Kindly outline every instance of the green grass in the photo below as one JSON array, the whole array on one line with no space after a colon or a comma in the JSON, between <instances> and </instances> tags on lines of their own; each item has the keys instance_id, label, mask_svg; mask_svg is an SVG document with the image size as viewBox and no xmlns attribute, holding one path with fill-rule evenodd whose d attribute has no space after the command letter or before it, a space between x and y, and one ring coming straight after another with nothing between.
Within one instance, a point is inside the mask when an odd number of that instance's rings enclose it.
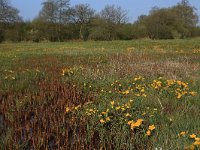
<instances>
[{"instance_id":1,"label":"green grass","mask_svg":"<svg viewBox=\"0 0 200 150\"><path fill-rule=\"evenodd\" d=\"M63 149L154 149L160 147L164 149L183 149L191 144L195 141L188 136L193 133L200 137L200 93L200 39L185 39L183 40L146 40L124 41L98 42L91 41L85 42L45 43L36 43L0 44L0 100L2 116L4 119L0 123L0 128L2 132L0 143L2 149L20 149L27 148L44 149L46 148ZM131 120L136 121L140 118L144 120L140 126L133 129L127 123ZM150 136L145 136L149 125L153 124L157 127L152 132ZM153 80L160 80L162 86L156 89L152 86ZM177 99L177 88L188 93ZM167 88L167 80L175 80L178 82ZM188 83L188 88L178 85L179 81ZM183 138L177 135L184 130L188 132ZM135 81L134 77L143 76L144 80ZM121 110L129 104L130 100L134 100L125 110ZM37 124L42 117L41 125ZM188 92L196 92L194 96ZM144 93L139 87L144 87ZM114 100L114 106L110 105ZM104 122L99 122L102 118Z\"/></svg>"}]
</instances>

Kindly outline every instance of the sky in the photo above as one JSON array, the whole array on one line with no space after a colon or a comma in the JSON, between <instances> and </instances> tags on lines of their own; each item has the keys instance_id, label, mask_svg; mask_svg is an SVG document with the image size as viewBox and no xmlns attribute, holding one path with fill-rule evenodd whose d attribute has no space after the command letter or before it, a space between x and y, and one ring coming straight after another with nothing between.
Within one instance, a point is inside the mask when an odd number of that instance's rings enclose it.
<instances>
[{"instance_id":1,"label":"sky","mask_svg":"<svg viewBox=\"0 0 200 150\"><path fill-rule=\"evenodd\" d=\"M71 0L70 2L71 6L72 6L76 4L85 3L89 4L92 8L98 11L102 10L105 6L106 5L112 5L112 4L120 6L129 13L128 14L128 15L130 22L135 22L133 21L137 20L137 17L143 14L148 14L149 10L151 10L152 7L157 6L161 8L165 7L169 7L175 5L182 0ZM11 4L15 7L20 11L20 16L21 16L26 20L31 20L35 18L38 14L41 9L41 3L45 1L43 0L10 0ZM189 0L190 4L195 7L197 8L197 13L200 17L200 0Z\"/></svg>"}]
</instances>

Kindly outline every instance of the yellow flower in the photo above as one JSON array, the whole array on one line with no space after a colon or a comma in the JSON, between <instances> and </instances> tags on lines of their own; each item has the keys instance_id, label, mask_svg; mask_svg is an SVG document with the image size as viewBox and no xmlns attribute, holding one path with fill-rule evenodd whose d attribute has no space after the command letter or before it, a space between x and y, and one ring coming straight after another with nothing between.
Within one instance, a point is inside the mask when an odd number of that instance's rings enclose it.
<instances>
[{"instance_id":1,"label":"yellow flower","mask_svg":"<svg viewBox=\"0 0 200 150\"><path fill-rule=\"evenodd\" d=\"M128 122L128 125L130 125L132 130L136 127L138 127L142 124L143 120L144 119L139 119L135 122L132 120Z\"/></svg>"},{"instance_id":2,"label":"yellow flower","mask_svg":"<svg viewBox=\"0 0 200 150\"><path fill-rule=\"evenodd\" d=\"M184 95L178 92L176 92L177 94L177 99L179 99Z\"/></svg>"},{"instance_id":3,"label":"yellow flower","mask_svg":"<svg viewBox=\"0 0 200 150\"><path fill-rule=\"evenodd\" d=\"M196 137L196 135L195 134L191 134L190 137L191 138L195 139Z\"/></svg>"},{"instance_id":4,"label":"yellow flower","mask_svg":"<svg viewBox=\"0 0 200 150\"><path fill-rule=\"evenodd\" d=\"M183 131L179 133L180 136L184 136L186 133L187 132Z\"/></svg>"},{"instance_id":5,"label":"yellow flower","mask_svg":"<svg viewBox=\"0 0 200 150\"><path fill-rule=\"evenodd\" d=\"M63 77L65 74L65 72L63 68L61 74Z\"/></svg>"},{"instance_id":6,"label":"yellow flower","mask_svg":"<svg viewBox=\"0 0 200 150\"><path fill-rule=\"evenodd\" d=\"M138 127L142 124L143 120L142 119L138 119L135 123L131 124L131 127Z\"/></svg>"},{"instance_id":7,"label":"yellow flower","mask_svg":"<svg viewBox=\"0 0 200 150\"><path fill-rule=\"evenodd\" d=\"M129 90L127 90L123 93L127 95L128 93L129 95Z\"/></svg>"},{"instance_id":8,"label":"yellow flower","mask_svg":"<svg viewBox=\"0 0 200 150\"><path fill-rule=\"evenodd\" d=\"M131 123L130 127L131 125L131 130L132 130L136 127L134 122L132 123Z\"/></svg>"},{"instance_id":9,"label":"yellow flower","mask_svg":"<svg viewBox=\"0 0 200 150\"><path fill-rule=\"evenodd\" d=\"M146 133L147 136L150 136L151 132L149 129Z\"/></svg>"},{"instance_id":10,"label":"yellow flower","mask_svg":"<svg viewBox=\"0 0 200 150\"><path fill-rule=\"evenodd\" d=\"M196 92L189 92L190 95L195 96L196 94Z\"/></svg>"},{"instance_id":11,"label":"yellow flower","mask_svg":"<svg viewBox=\"0 0 200 150\"><path fill-rule=\"evenodd\" d=\"M106 122L102 119L100 119L100 123L102 123L102 124Z\"/></svg>"},{"instance_id":12,"label":"yellow flower","mask_svg":"<svg viewBox=\"0 0 200 150\"><path fill-rule=\"evenodd\" d=\"M150 125L149 127L149 131L150 129L151 131L155 129L155 125Z\"/></svg>"},{"instance_id":13,"label":"yellow flower","mask_svg":"<svg viewBox=\"0 0 200 150\"><path fill-rule=\"evenodd\" d=\"M138 119L137 122L141 122L141 123L145 120L141 119Z\"/></svg>"},{"instance_id":14,"label":"yellow flower","mask_svg":"<svg viewBox=\"0 0 200 150\"><path fill-rule=\"evenodd\" d=\"M132 115L130 113L126 113L125 115L126 117L130 117Z\"/></svg>"},{"instance_id":15,"label":"yellow flower","mask_svg":"<svg viewBox=\"0 0 200 150\"><path fill-rule=\"evenodd\" d=\"M200 141L200 138L195 138L195 141Z\"/></svg>"},{"instance_id":16,"label":"yellow flower","mask_svg":"<svg viewBox=\"0 0 200 150\"><path fill-rule=\"evenodd\" d=\"M110 105L114 105L115 102L113 101L109 102L112 104Z\"/></svg>"},{"instance_id":17,"label":"yellow flower","mask_svg":"<svg viewBox=\"0 0 200 150\"><path fill-rule=\"evenodd\" d=\"M79 105L75 107L75 110L77 110L82 106L80 105Z\"/></svg>"},{"instance_id":18,"label":"yellow flower","mask_svg":"<svg viewBox=\"0 0 200 150\"><path fill-rule=\"evenodd\" d=\"M123 112L125 109L124 107L121 108Z\"/></svg>"},{"instance_id":19,"label":"yellow flower","mask_svg":"<svg viewBox=\"0 0 200 150\"><path fill-rule=\"evenodd\" d=\"M129 121L128 120L128 125L132 125L130 124L134 123L133 120Z\"/></svg>"},{"instance_id":20,"label":"yellow flower","mask_svg":"<svg viewBox=\"0 0 200 150\"><path fill-rule=\"evenodd\" d=\"M134 81L138 81L139 80L143 81L145 79L141 76L137 76L139 77L136 77L135 76Z\"/></svg>"},{"instance_id":21,"label":"yellow flower","mask_svg":"<svg viewBox=\"0 0 200 150\"><path fill-rule=\"evenodd\" d=\"M196 141L192 144L196 145L200 145L200 141Z\"/></svg>"},{"instance_id":22,"label":"yellow flower","mask_svg":"<svg viewBox=\"0 0 200 150\"><path fill-rule=\"evenodd\" d=\"M135 96L140 97L142 95L138 94L135 94Z\"/></svg>"},{"instance_id":23,"label":"yellow flower","mask_svg":"<svg viewBox=\"0 0 200 150\"><path fill-rule=\"evenodd\" d=\"M115 110L118 110L122 107L119 106L115 108L117 109Z\"/></svg>"},{"instance_id":24,"label":"yellow flower","mask_svg":"<svg viewBox=\"0 0 200 150\"><path fill-rule=\"evenodd\" d=\"M107 114L107 112L103 112L100 114L105 115Z\"/></svg>"},{"instance_id":25,"label":"yellow flower","mask_svg":"<svg viewBox=\"0 0 200 150\"><path fill-rule=\"evenodd\" d=\"M147 96L144 92L142 95L143 97L147 97Z\"/></svg>"},{"instance_id":26,"label":"yellow flower","mask_svg":"<svg viewBox=\"0 0 200 150\"><path fill-rule=\"evenodd\" d=\"M110 118L108 117L107 116L106 121L110 121Z\"/></svg>"},{"instance_id":27,"label":"yellow flower","mask_svg":"<svg viewBox=\"0 0 200 150\"><path fill-rule=\"evenodd\" d=\"M69 112L70 111L69 107L66 107L66 112Z\"/></svg>"}]
</instances>

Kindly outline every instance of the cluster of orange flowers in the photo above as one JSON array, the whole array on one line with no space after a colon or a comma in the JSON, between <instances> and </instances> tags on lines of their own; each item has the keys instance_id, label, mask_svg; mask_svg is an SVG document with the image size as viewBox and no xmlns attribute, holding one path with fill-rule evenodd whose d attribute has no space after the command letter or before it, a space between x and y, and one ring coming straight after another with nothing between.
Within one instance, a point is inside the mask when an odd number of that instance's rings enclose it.
<instances>
[{"instance_id":1,"label":"cluster of orange flowers","mask_svg":"<svg viewBox=\"0 0 200 150\"><path fill-rule=\"evenodd\" d=\"M194 134L186 135L189 133L187 131L183 131L179 133L179 136L184 136L182 137L189 136L187 137L194 140L194 142L187 148L185 149L195 150L195 147L199 147L200 149L200 138L198 137L197 136L197 135L193 133Z\"/></svg>"}]
</instances>

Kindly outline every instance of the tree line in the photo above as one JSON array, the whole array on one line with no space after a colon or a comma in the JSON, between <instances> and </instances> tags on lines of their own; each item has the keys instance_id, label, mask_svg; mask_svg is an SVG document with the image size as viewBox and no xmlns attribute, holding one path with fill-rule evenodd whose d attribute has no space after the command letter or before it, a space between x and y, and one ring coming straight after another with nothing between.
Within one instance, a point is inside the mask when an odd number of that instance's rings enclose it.
<instances>
[{"instance_id":1,"label":"tree line","mask_svg":"<svg viewBox=\"0 0 200 150\"><path fill-rule=\"evenodd\" d=\"M200 36L200 28L198 25L198 16L196 12L196 8L189 4L188 0L183 0L174 6L166 8L162 8L154 7L150 10L148 15L140 15L136 21L130 24L128 16L128 12L119 6L111 5L107 5L99 12L91 8L89 4L78 4L74 6L70 6L70 0L47 0L42 3L42 8L36 18L30 21L24 21L22 17L19 16L19 10L18 10L10 4L9 0L0 0L0 42L7 41L19 42L22 41L32 41L36 42L45 41L56 41L79 40L127 40L144 38L157 39L172 39L194 37Z\"/></svg>"}]
</instances>

